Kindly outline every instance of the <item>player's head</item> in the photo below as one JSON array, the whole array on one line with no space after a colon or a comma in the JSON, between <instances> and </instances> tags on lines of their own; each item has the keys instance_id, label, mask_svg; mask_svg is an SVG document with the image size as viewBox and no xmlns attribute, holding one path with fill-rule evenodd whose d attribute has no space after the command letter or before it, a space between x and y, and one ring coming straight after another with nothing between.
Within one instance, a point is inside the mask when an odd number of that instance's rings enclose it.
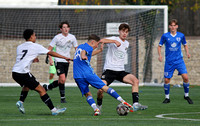
<instances>
[{"instance_id":1,"label":"player's head","mask_svg":"<svg viewBox=\"0 0 200 126\"><path fill-rule=\"evenodd\" d=\"M119 29L119 36L121 40L122 38L123 42L127 37L129 33L130 29L131 30L128 24L122 23L124 24L120 24Z\"/></svg>"},{"instance_id":2,"label":"player's head","mask_svg":"<svg viewBox=\"0 0 200 126\"><path fill-rule=\"evenodd\" d=\"M23 36L26 41L30 41L35 42L36 40L36 38L35 33L33 29L26 29L25 31L24 29Z\"/></svg>"},{"instance_id":3,"label":"player's head","mask_svg":"<svg viewBox=\"0 0 200 126\"><path fill-rule=\"evenodd\" d=\"M91 34L88 38L88 42L90 46L92 46L94 49L97 48L100 40L100 37L94 34Z\"/></svg>"},{"instance_id":4,"label":"player's head","mask_svg":"<svg viewBox=\"0 0 200 126\"><path fill-rule=\"evenodd\" d=\"M68 35L70 29L70 25L69 25L68 21L64 21L60 23L59 26L60 29L63 35Z\"/></svg>"},{"instance_id":5,"label":"player's head","mask_svg":"<svg viewBox=\"0 0 200 126\"><path fill-rule=\"evenodd\" d=\"M178 28L178 21L175 19L171 19L169 22L169 26L170 32L176 32Z\"/></svg>"}]
</instances>

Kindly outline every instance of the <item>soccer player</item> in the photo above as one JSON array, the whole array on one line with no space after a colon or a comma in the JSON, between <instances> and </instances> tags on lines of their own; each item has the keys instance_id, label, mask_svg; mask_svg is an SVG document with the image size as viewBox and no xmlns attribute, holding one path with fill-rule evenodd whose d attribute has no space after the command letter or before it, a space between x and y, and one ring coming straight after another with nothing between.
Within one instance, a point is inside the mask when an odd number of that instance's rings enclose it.
<instances>
[{"instance_id":1,"label":"soccer player","mask_svg":"<svg viewBox=\"0 0 200 126\"><path fill-rule=\"evenodd\" d=\"M175 19L173 19L169 21L169 26L170 32L168 32L162 35L160 42L158 46L158 53L159 57L158 59L161 63L162 61L161 48L165 43L165 59L164 76L165 80L164 78L165 101L164 99L163 103L170 103L169 92L170 94L170 81L173 76L175 69L179 72L178 74L182 76L183 82L184 91L185 93L184 98L189 104L193 104L193 101L190 99L189 94L189 80L188 78L186 66L184 62L182 53L181 48L181 44L183 45L186 52L188 58L190 58L190 56L186 40L185 41L185 37L183 33L177 31L178 27L178 21Z\"/></svg>"},{"instance_id":2,"label":"soccer player","mask_svg":"<svg viewBox=\"0 0 200 126\"><path fill-rule=\"evenodd\" d=\"M76 51L78 44L75 36L69 33L70 29L70 25L69 25L68 21L65 21L60 23L59 27L61 31L61 33L56 35L50 43L49 47L47 48L50 50L52 50L55 45L56 47L56 51L57 53L67 57L70 57L70 52L72 45ZM47 92L47 90L52 90L52 89L57 87L58 85L59 87L61 99L61 103L66 103L65 92L65 82L67 77L69 65L69 62L63 59L54 57L56 58L53 59L55 60L55 64L57 72L57 74L59 77L60 78L49 85L45 85L43 86ZM49 56L50 60L50 65L53 65L53 63L51 59L51 56Z\"/></svg>"},{"instance_id":3,"label":"soccer player","mask_svg":"<svg viewBox=\"0 0 200 126\"><path fill-rule=\"evenodd\" d=\"M67 109L65 108L59 109L55 108L50 98L43 87L40 84L36 79L30 72L30 68L31 64L35 62L39 62L39 59L36 57L39 55L44 55L46 54L61 58L62 58L68 61L71 60L71 59L58 54L55 52L50 51L42 46L38 44L34 43L36 42L36 37L35 32L31 29L26 29L23 33L23 37L27 41L17 47L17 53L16 62L12 70L12 76L15 81L22 87L22 89L19 101L16 104L20 112L24 114L25 112L25 110L23 106L23 102L24 102L28 94L29 90L34 90L39 93L40 96L43 102L48 106L52 113L52 115L56 115L60 113L62 113Z\"/></svg>"},{"instance_id":4,"label":"soccer player","mask_svg":"<svg viewBox=\"0 0 200 126\"><path fill-rule=\"evenodd\" d=\"M84 94L88 103L94 110L94 116L96 116L100 114L100 111L95 102L90 91L89 90L89 84L94 87L98 89L101 89L106 92L110 95L116 99L129 107L133 107L130 105L122 99L123 98L119 96L116 91L109 87L105 85L105 83L95 74L93 69L90 64L91 57L99 53L103 50L103 44L100 49L94 51L92 50L96 49L99 43L100 39L97 35L95 35L93 34L88 37L88 42L83 44L79 45L75 53L75 55L73 61L73 74L75 81L77 84L79 88L82 93L83 96Z\"/></svg>"},{"instance_id":5,"label":"soccer player","mask_svg":"<svg viewBox=\"0 0 200 126\"><path fill-rule=\"evenodd\" d=\"M106 85L108 86L115 80L117 80L121 82L127 83L132 85L132 93L133 105L134 111L147 109L149 107L147 106L141 105L139 102L139 93L138 95L139 87L139 81L134 75L127 72L125 72L124 64L125 62L125 56L127 52L128 46L129 48L129 43L126 39L129 33L130 29L129 25L124 23L119 26L119 36L117 37L113 36L113 37L106 38L101 40L101 42L106 43L108 47L106 58L104 66L104 71L101 77L101 78ZM101 109L102 107L103 92L102 90L98 90L97 95L97 103L99 108Z\"/></svg>"}]
</instances>

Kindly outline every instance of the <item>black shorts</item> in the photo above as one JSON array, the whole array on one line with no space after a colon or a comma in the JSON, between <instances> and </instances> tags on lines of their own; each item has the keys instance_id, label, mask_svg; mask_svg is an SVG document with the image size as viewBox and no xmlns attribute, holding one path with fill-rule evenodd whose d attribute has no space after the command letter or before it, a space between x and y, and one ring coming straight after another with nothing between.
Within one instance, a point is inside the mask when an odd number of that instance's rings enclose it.
<instances>
[{"instance_id":1,"label":"black shorts","mask_svg":"<svg viewBox=\"0 0 200 126\"><path fill-rule=\"evenodd\" d=\"M12 72L12 76L15 81L19 84L20 84L21 87L24 87L25 86L32 90L34 90L39 84L39 83L34 76L30 73L26 73L24 74L20 73Z\"/></svg>"},{"instance_id":2,"label":"black shorts","mask_svg":"<svg viewBox=\"0 0 200 126\"><path fill-rule=\"evenodd\" d=\"M58 76L64 73L65 75L65 77L67 77L69 65L69 63L63 62L55 62L55 65L57 73Z\"/></svg>"},{"instance_id":3,"label":"black shorts","mask_svg":"<svg viewBox=\"0 0 200 126\"><path fill-rule=\"evenodd\" d=\"M129 73L124 71L115 71L106 69L108 70L104 71L101 77L101 79L106 81L108 86L115 80L117 80L121 82L123 82L123 78L127 75L131 73Z\"/></svg>"}]
</instances>

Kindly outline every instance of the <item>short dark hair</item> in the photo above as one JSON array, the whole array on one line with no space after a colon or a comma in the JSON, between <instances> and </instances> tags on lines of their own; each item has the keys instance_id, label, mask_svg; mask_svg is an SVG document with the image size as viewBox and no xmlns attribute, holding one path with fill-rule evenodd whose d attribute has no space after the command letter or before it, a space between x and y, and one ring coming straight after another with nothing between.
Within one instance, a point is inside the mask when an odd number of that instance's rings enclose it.
<instances>
[{"instance_id":1,"label":"short dark hair","mask_svg":"<svg viewBox=\"0 0 200 126\"><path fill-rule=\"evenodd\" d=\"M98 35L92 34L88 37L88 41L93 40L97 41L97 43L100 39L100 37L96 36Z\"/></svg>"},{"instance_id":2,"label":"short dark hair","mask_svg":"<svg viewBox=\"0 0 200 126\"><path fill-rule=\"evenodd\" d=\"M122 23L124 24L120 24L119 29L119 30L123 30L128 29L128 31L132 31L131 30L128 24Z\"/></svg>"},{"instance_id":3,"label":"short dark hair","mask_svg":"<svg viewBox=\"0 0 200 126\"><path fill-rule=\"evenodd\" d=\"M170 24L175 23L177 26L178 24L178 23L177 19L172 19L169 21L169 25L172 25Z\"/></svg>"},{"instance_id":4,"label":"short dark hair","mask_svg":"<svg viewBox=\"0 0 200 126\"><path fill-rule=\"evenodd\" d=\"M26 41L30 39L31 35L35 34L34 33L34 30L32 29L26 29L25 31L24 29L23 36Z\"/></svg>"},{"instance_id":5,"label":"short dark hair","mask_svg":"<svg viewBox=\"0 0 200 126\"><path fill-rule=\"evenodd\" d=\"M68 21L64 21L59 24L59 28L62 28L63 26L63 24L67 24L69 28L70 26Z\"/></svg>"}]
</instances>

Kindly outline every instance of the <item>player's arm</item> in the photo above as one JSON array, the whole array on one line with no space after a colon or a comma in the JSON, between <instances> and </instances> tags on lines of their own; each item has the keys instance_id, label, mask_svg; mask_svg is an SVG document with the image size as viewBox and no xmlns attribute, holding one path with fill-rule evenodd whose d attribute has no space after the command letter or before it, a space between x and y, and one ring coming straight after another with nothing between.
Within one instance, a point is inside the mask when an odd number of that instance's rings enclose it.
<instances>
[{"instance_id":1,"label":"player's arm","mask_svg":"<svg viewBox=\"0 0 200 126\"><path fill-rule=\"evenodd\" d=\"M46 54L49 55L60 58L64 59L68 61L73 61L73 59L69 58L68 58L57 53L52 51L50 51Z\"/></svg>"},{"instance_id":2,"label":"player's arm","mask_svg":"<svg viewBox=\"0 0 200 126\"><path fill-rule=\"evenodd\" d=\"M101 43L101 45L99 49L95 50L92 52L92 56L93 56L103 51L103 49L104 43Z\"/></svg>"},{"instance_id":3,"label":"player's arm","mask_svg":"<svg viewBox=\"0 0 200 126\"><path fill-rule=\"evenodd\" d=\"M158 59L161 63L162 62L162 58L161 51L162 46L158 45L158 50L157 48L158 52L158 56L159 55Z\"/></svg>"},{"instance_id":4,"label":"player's arm","mask_svg":"<svg viewBox=\"0 0 200 126\"><path fill-rule=\"evenodd\" d=\"M53 60L51 56L49 55L48 54L49 60L49 62L52 67L53 64ZM52 48L54 47L50 46L49 45L48 50L52 51L54 49Z\"/></svg>"},{"instance_id":5,"label":"player's arm","mask_svg":"<svg viewBox=\"0 0 200 126\"><path fill-rule=\"evenodd\" d=\"M191 54L190 56L189 50L187 45L184 45L184 48L188 58L190 58Z\"/></svg>"},{"instance_id":6,"label":"player's arm","mask_svg":"<svg viewBox=\"0 0 200 126\"><path fill-rule=\"evenodd\" d=\"M101 39L100 42L105 43L115 43L118 48L121 44L120 42L116 40L106 39Z\"/></svg>"},{"instance_id":7,"label":"player's arm","mask_svg":"<svg viewBox=\"0 0 200 126\"><path fill-rule=\"evenodd\" d=\"M86 56L87 52L84 50L82 50L81 53L81 59L84 60L88 60L88 57Z\"/></svg>"}]
</instances>

